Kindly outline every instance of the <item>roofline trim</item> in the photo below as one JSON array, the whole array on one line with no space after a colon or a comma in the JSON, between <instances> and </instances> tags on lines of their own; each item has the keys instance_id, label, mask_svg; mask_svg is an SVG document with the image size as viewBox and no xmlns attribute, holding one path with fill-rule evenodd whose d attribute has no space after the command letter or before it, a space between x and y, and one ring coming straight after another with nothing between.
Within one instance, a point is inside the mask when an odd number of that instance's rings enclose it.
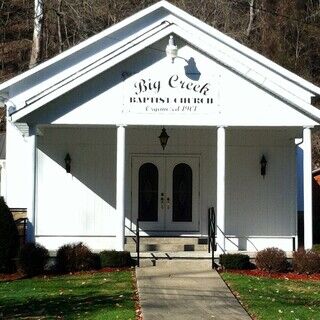
<instances>
[{"instance_id":1,"label":"roofline trim","mask_svg":"<svg viewBox=\"0 0 320 320\"><path fill-rule=\"evenodd\" d=\"M53 57L48 60L43 62L29 70L6 81L0 85L0 92L32 75L46 68L47 67L64 59L76 52L79 51L87 46L91 45L103 38L140 19L163 6L163 2L167 2L163 0L159 2L136 13L113 25L95 35L92 36L76 45Z\"/></svg>"},{"instance_id":2,"label":"roofline trim","mask_svg":"<svg viewBox=\"0 0 320 320\"><path fill-rule=\"evenodd\" d=\"M89 80L98 74L107 70L116 64L135 54L144 48L163 38L171 33L175 33L180 37L186 40L190 37L190 30L187 31L176 25L173 24L165 27L137 43L132 42L132 46L119 53L115 52L113 56L76 78L69 81L63 86L52 91L33 102L16 111L12 115L12 121L16 121L31 112L35 110L60 96L66 92L75 88L76 87ZM231 70L237 74L245 78L252 83L276 96L281 100L289 104L301 112L306 114L310 117L320 123L320 110L314 107L301 99L290 92L286 91L271 81L267 81L259 82L247 71L252 70L244 64L238 68L234 66L236 62L232 59L229 63L225 61L226 56L220 51L220 58L218 52L212 53L214 48L205 41L201 41L201 35L197 34L196 37L193 33L192 42L190 44L216 61L220 64ZM198 33L201 33L197 30L194 30ZM245 68L245 70L240 71Z\"/></svg>"}]
</instances>

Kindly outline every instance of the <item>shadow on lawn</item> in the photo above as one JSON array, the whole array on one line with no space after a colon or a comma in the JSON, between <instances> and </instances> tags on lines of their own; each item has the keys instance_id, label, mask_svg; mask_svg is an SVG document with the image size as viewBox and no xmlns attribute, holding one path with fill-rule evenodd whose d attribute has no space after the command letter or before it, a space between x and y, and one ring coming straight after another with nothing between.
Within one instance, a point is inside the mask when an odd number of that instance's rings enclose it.
<instances>
[{"instance_id":1,"label":"shadow on lawn","mask_svg":"<svg viewBox=\"0 0 320 320\"><path fill-rule=\"evenodd\" d=\"M258 297L251 298L247 299L262 307L266 306L266 302L270 301L270 306L273 304L289 308L296 307L304 307L302 308L312 307L319 308L320 306L320 301L316 298L313 299L309 297L299 297L297 293L296 295L293 294L289 296L285 296L286 293L281 293L277 294L271 294L263 295L262 298Z\"/></svg>"},{"instance_id":2,"label":"shadow on lawn","mask_svg":"<svg viewBox=\"0 0 320 320\"><path fill-rule=\"evenodd\" d=\"M99 313L99 311L105 311L126 310L128 311L133 310L134 303L131 293L126 293L114 295L110 295L93 292L88 293L90 294L82 295L72 295L64 294L57 296L47 296L36 298L32 298L21 301L14 299L8 300L0 299L0 319L12 319L34 317L40 318L69 319L81 317L83 319L86 315L88 316Z\"/></svg>"}]
</instances>

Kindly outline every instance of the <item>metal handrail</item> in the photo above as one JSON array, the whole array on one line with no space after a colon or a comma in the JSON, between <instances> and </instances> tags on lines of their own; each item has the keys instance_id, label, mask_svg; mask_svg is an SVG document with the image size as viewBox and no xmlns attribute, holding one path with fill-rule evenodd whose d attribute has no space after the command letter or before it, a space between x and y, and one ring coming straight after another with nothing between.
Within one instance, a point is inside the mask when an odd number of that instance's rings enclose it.
<instances>
[{"instance_id":1,"label":"metal handrail","mask_svg":"<svg viewBox=\"0 0 320 320\"><path fill-rule=\"evenodd\" d=\"M216 225L215 212L214 207L210 207L208 210L208 253L210 253L211 251L212 257L211 256L212 264L212 269L216 268L215 267L214 258L214 253L216 249L216 238L215 240L216 232Z\"/></svg>"},{"instance_id":2,"label":"metal handrail","mask_svg":"<svg viewBox=\"0 0 320 320\"><path fill-rule=\"evenodd\" d=\"M136 228L136 246L137 262L137 267L140 267L140 236L139 219L137 219Z\"/></svg>"}]
</instances>

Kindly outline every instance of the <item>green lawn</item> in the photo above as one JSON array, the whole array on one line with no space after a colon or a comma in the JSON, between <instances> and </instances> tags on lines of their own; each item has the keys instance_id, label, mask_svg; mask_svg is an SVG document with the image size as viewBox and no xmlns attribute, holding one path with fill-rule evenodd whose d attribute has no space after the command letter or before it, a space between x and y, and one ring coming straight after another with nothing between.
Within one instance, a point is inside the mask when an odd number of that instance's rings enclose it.
<instances>
[{"instance_id":1,"label":"green lawn","mask_svg":"<svg viewBox=\"0 0 320 320\"><path fill-rule=\"evenodd\" d=\"M320 281L304 281L282 280L227 273L222 273L221 276L240 299L251 315L255 316L255 319L265 320L320 320Z\"/></svg>"},{"instance_id":2,"label":"green lawn","mask_svg":"<svg viewBox=\"0 0 320 320\"><path fill-rule=\"evenodd\" d=\"M133 299L133 287L132 274L129 270L121 272L99 273L86 274L70 276L61 276L20 280L9 282L0 282L0 319L93 319L124 320L135 319L135 303Z\"/></svg>"}]
</instances>

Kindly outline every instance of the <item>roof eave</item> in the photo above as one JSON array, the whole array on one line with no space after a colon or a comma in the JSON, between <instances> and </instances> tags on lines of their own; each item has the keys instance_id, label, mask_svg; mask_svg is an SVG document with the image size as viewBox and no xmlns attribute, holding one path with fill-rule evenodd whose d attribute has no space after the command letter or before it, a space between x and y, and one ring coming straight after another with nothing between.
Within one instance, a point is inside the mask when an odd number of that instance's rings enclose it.
<instances>
[{"instance_id":1,"label":"roof eave","mask_svg":"<svg viewBox=\"0 0 320 320\"><path fill-rule=\"evenodd\" d=\"M76 81L71 84L64 87L63 90L58 90L42 98L38 101L25 108L17 110L12 116L12 121L17 121L28 114L55 99L69 90L70 90L89 80L96 75L109 69L109 68L135 54L147 46L172 33L176 34L187 41L190 34L176 25L172 25L164 30L160 31L150 39L146 40L133 50L129 49L129 50L115 57L112 63L107 64L100 68L94 69L91 74L85 73L81 79ZM320 110L305 102L289 92L281 90L281 88L277 88L272 82L265 82L261 83L251 76L246 72L241 73L238 69L242 69L244 68L237 68L231 63L226 63L223 59L227 58L223 55L221 56L213 55L212 46L199 38L199 35L195 36L193 35L192 39L193 39L192 45L202 52L218 61L226 67L250 81L256 85L273 94L279 98L305 114L309 117L317 122L320 122Z\"/></svg>"},{"instance_id":2,"label":"roof eave","mask_svg":"<svg viewBox=\"0 0 320 320\"><path fill-rule=\"evenodd\" d=\"M164 9L164 4L167 1L160 1L130 16L112 26L72 47L59 54L52 58L48 60L43 62L29 70L6 81L0 85L0 93L4 92L11 86L44 69L49 66L58 62L66 58L76 52L84 48L89 45L91 45L103 38L136 21L146 16L152 12L159 9L163 7Z\"/></svg>"}]
</instances>

